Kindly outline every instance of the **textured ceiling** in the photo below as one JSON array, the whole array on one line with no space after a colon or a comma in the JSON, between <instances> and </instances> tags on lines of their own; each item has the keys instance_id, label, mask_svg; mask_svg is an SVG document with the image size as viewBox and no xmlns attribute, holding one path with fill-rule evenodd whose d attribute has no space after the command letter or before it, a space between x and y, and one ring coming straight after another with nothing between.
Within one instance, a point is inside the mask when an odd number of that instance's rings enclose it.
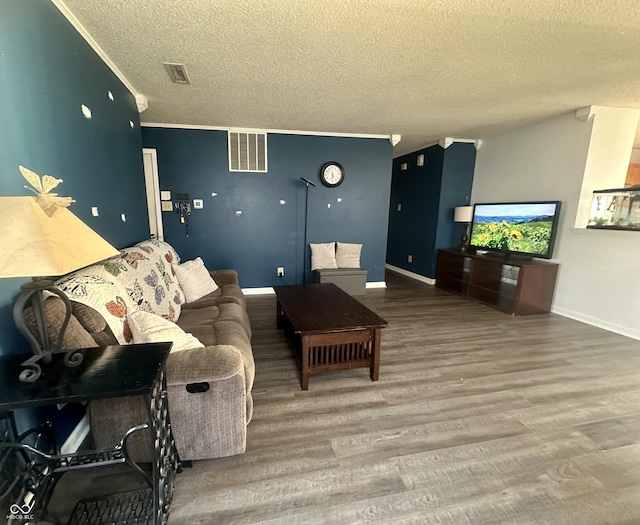
<instances>
[{"instance_id":1,"label":"textured ceiling","mask_svg":"<svg viewBox=\"0 0 640 525\"><path fill-rule=\"evenodd\" d=\"M640 3L636 0L543 0L523 2L503 0L64 0L65 5L115 64L135 90L148 98L150 108L141 115L142 122L365 134L402 134L402 141L393 149L396 155L412 151L442 137L480 138L590 105L640 108ZM192 85L172 84L162 62L185 63Z\"/></svg>"}]
</instances>

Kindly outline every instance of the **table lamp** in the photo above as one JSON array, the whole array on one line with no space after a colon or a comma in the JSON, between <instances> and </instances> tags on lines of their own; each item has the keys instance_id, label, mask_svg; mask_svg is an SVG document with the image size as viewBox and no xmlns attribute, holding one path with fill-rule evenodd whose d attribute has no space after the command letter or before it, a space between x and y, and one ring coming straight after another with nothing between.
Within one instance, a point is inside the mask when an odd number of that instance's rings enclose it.
<instances>
[{"instance_id":1,"label":"table lamp","mask_svg":"<svg viewBox=\"0 0 640 525\"><path fill-rule=\"evenodd\" d=\"M473 206L459 206L454 208L454 222L460 223L464 223L464 229L463 234L461 240L461 244L459 248L461 252L467 252L467 244L469 239L468 234L468 225L472 222L473 216Z\"/></svg>"},{"instance_id":2,"label":"table lamp","mask_svg":"<svg viewBox=\"0 0 640 525\"><path fill-rule=\"evenodd\" d=\"M64 352L66 366L77 366L82 360L82 356L73 349L62 349L65 330L71 315L71 304L65 293L54 286L53 279L106 258L120 254L117 250L74 215L67 207L74 201L68 197L59 197L49 191L63 181L46 175L42 179L35 173L20 166L20 170L35 189L36 196L0 197L0 236L2 243L0 254L0 277L9 278L32 277L32 281L24 283L14 305L13 314L15 325L28 341L35 355L24 362L20 379L25 382L35 382L42 373L38 361L50 362L54 353ZM43 304L48 292L61 298L66 307L66 315L56 342L49 341ZM25 323L23 312L29 305L33 308L37 334L33 333Z\"/></svg>"}]
</instances>

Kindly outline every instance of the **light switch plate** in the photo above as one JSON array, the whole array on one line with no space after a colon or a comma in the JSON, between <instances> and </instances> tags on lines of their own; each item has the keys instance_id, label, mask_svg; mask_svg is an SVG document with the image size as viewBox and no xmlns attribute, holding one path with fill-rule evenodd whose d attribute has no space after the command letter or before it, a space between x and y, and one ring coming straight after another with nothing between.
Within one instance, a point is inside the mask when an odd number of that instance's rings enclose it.
<instances>
[{"instance_id":1,"label":"light switch plate","mask_svg":"<svg viewBox=\"0 0 640 525\"><path fill-rule=\"evenodd\" d=\"M160 197L162 201L167 201L171 200L171 192L169 191L161 191L160 193Z\"/></svg>"},{"instance_id":2,"label":"light switch plate","mask_svg":"<svg viewBox=\"0 0 640 525\"><path fill-rule=\"evenodd\" d=\"M161 203L161 207L162 211L169 211L169 212L173 210L173 206L171 201L162 201Z\"/></svg>"},{"instance_id":3,"label":"light switch plate","mask_svg":"<svg viewBox=\"0 0 640 525\"><path fill-rule=\"evenodd\" d=\"M201 199L194 199L193 201L193 205L194 209L203 209L203 200Z\"/></svg>"}]
</instances>

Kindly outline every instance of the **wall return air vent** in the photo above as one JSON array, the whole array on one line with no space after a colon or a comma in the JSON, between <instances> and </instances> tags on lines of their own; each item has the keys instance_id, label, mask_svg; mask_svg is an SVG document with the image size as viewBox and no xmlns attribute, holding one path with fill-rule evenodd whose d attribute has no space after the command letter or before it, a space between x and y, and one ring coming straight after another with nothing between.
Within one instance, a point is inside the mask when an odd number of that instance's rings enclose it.
<instances>
[{"instance_id":1,"label":"wall return air vent","mask_svg":"<svg viewBox=\"0 0 640 525\"><path fill-rule=\"evenodd\" d=\"M228 137L229 159L229 170L233 172L267 172L267 133L242 132L228 131Z\"/></svg>"},{"instance_id":2,"label":"wall return air vent","mask_svg":"<svg viewBox=\"0 0 640 525\"><path fill-rule=\"evenodd\" d=\"M191 83L184 65L176 63L163 63L166 70L174 83L189 84Z\"/></svg>"}]
</instances>

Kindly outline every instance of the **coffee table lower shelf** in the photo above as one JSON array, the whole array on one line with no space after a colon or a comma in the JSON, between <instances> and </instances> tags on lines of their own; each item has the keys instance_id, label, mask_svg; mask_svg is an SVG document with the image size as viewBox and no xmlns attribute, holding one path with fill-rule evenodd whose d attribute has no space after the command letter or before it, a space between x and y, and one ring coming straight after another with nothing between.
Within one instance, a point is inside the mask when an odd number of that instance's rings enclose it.
<instances>
[{"instance_id":1,"label":"coffee table lower shelf","mask_svg":"<svg viewBox=\"0 0 640 525\"><path fill-rule=\"evenodd\" d=\"M281 316L280 325L285 329L290 340L290 345L301 372L301 390L308 390L309 376L330 371L344 370L356 368L369 368L371 381L377 381L379 375L381 327L336 332L296 334L285 316Z\"/></svg>"}]
</instances>

